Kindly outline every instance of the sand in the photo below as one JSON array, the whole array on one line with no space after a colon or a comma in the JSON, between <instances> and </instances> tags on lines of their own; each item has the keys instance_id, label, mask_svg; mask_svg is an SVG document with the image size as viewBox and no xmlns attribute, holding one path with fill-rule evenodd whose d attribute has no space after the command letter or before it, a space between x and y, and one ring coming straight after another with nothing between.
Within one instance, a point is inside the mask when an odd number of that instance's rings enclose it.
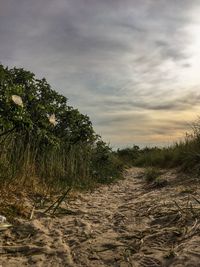
<instances>
[{"instance_id":1,"label":"sand","mask_svg":"<svg viewBox=\"0 0 200 267\"><path fill-rule=\"evenodd\" d=\"M164 187L153 184L148 184L143 180L143 169L132 168L125 173L125 178L112 185L101 186L92 192L82 193L62 204L62 212L52 217L36 209L32 220L18 219L11 229L0 232L0 267L16 267L31 266L38 267L46 266L53 267L62 266L77 267L81 266L90 267L117 266L122 267L153 267L166 266L179 267L186 266L191 267L200 265L200 201L200 190L196 178L183 183L186 177L174 171L164 172L163 177L167 182Z\"/></svg>"}]
</instances>

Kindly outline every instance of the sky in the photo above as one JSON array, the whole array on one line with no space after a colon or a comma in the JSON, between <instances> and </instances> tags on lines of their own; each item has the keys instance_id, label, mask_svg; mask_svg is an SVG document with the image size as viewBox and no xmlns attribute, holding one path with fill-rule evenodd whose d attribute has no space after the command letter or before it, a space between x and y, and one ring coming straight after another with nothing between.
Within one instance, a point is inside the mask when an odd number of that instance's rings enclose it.
<instances>
[{"instance_id":1,"label":"sky","mask_svg":"<svg viewBox=\"0 0 200 267\"><path fill-rule=\"evenodd\" d=\"M184 137L185 132L189 130L192 123L200 113L200 0L33 0L0 0L0 61L4 66L15 67L22 67L35 73L38 78L45 77L55 90L64 95L69 99L68 103L90 117L96 132L114 148L130 146L136 144L141 146L168 145Z\"/></svg>"}]
</instances>

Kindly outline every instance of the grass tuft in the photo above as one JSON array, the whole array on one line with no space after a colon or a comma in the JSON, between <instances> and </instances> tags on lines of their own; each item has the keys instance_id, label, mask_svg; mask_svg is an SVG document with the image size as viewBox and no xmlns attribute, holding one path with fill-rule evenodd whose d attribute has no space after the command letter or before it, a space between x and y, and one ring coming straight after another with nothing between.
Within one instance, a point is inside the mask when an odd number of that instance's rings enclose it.
<instances>
[{"instance_id":1,"label":"grass tuft","mask_svg":"<svg viewBox=\"0 0 200 267\"><path fill-rule=\"evenodd\" d=\"M151 183L157 181L159 181L159 176L161 175L161 171L159 169L152 167L148 167L147 169L146 167L144 174L144 178L146 182Z\"/></svg>"}]
</instances>

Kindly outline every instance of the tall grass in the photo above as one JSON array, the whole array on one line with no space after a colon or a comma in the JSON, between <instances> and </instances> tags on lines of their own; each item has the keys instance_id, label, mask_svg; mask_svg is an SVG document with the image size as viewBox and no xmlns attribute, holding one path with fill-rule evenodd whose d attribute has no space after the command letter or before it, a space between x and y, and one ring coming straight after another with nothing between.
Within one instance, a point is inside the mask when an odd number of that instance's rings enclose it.
<instances>
[{"instance_id":1,"label":"tall grass","mask_svg":"<svg viewBox=\"0 0 200 267\"><path fill-rule=\"evenodd\" d=\"M101 147L93 146L81 143L73 144L62 143L54 146L48 145L41 145L40 140L31 137L27 140L26 136L20 136L16 133L13 133L5 137L0 137L0 186L14 182L19 184L24 187L30 187L34 188L35 184L53 189L54 191L61 190L67 187L79 188L88 188L92 186L96 183L108 183L121 176L123 165L116 157L109 148L105 146Z\"/></svg>"},{"instance_id":2,"label":"tall grass","mask_svg":"<svg viewBox=\"0 0 200 267\"><path fill-rule=\"evenodd\" d=\"M185 141L180 142L173 145L169 147L160 149L161 148L153 148L146 150L141 151L141 152L137 159L134 161L134 165L141 166L152 166L166 168L177 167L181 167L183 170L188 171L192 169L196 170L200 169L200 141L199 136L193 135L186 137Z\"/></svg>"}]
</instances>

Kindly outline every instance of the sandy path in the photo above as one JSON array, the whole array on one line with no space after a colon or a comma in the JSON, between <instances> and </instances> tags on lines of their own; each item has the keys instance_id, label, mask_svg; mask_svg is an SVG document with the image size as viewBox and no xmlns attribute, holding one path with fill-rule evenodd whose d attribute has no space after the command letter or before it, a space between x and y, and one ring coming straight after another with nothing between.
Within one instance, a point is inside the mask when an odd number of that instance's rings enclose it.
<instances>
[{"instance_id":1,"label":"sandy path","mask_svg":"<svg viewBox=\"0 0 200 267\"><path fill-rule=\"evenodd\" d=\"M155 188L151 185L147 185L141 178L141 169L133 168L127 172L126 178L115 184L98 188L92 193L80 194L78 198L69 202L66 207L71 211L70 215L60 215L53 218L36 213L35 218L31 221L23 221L12 229L5 232L0 233L2 248L0 252L0 263L3 267L40 266L54 267L59 266L82 266L93 267L108 266L133 267L186 266L200 266L200 229L199 224L200 204L191 196L193 195L197 198L200 192L197 183L193 181L192 185L183 185L175 173L167 173L164 178L168 180L168 185L162 188Z\"/></svg>"}]
</instances>

